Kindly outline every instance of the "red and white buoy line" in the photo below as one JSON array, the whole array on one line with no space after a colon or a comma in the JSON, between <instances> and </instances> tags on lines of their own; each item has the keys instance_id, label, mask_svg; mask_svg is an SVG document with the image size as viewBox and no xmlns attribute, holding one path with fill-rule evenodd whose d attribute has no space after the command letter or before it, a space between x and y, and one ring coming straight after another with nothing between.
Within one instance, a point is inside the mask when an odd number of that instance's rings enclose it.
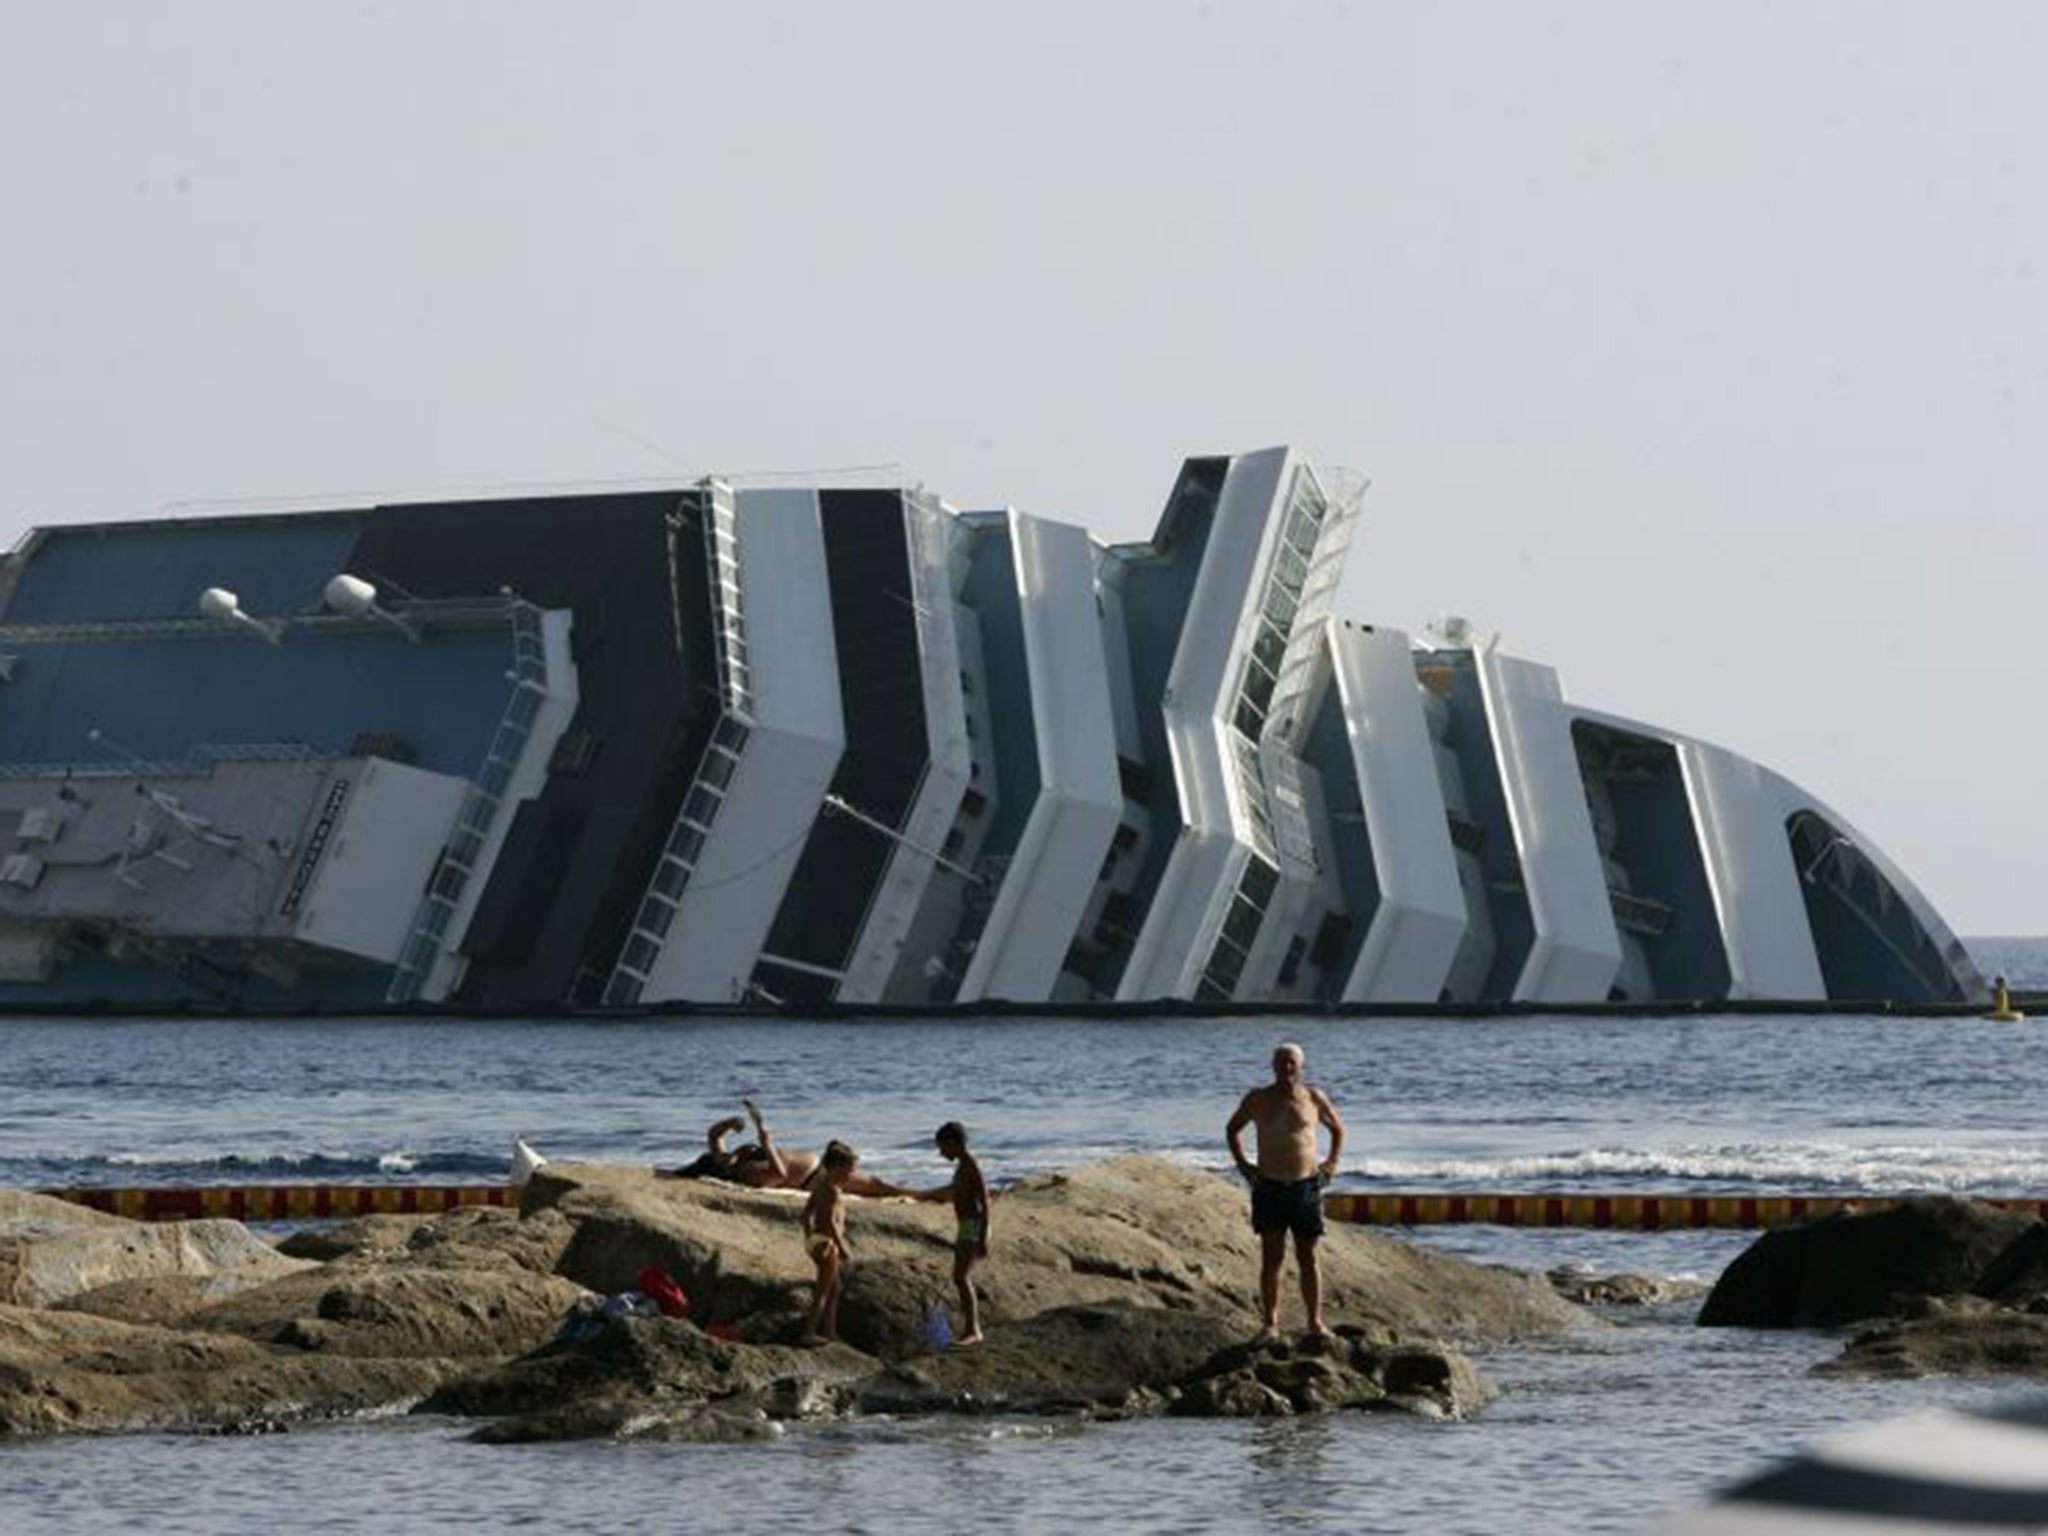
<instances>
[{"instance_id":1,"label":"red and white buoy line","mask_svg":"<svg viewBox=\"0 0 2048 1536\"><path fill-rule=\"evenodd\" d=\"M1897 1197L1697 1194L1430 1193L1374 1191L1326 1195L1324 1212L1332 1221L1381 1226L1484 1224L1531 1228L1580 1228L1646 1232L1697 1229L1757 1230L1813 1220L1841 1212L1872 1210L1897 1203ZM221 1218L255 1222L336 1219L378 1214L438 1214L470 1206L517 1207L518 1186L475 1184L383 1184L230 1186L80 1187L43 1190L39 1193L128 1218L157 1221ZM2048 1218L2048 1198L1985 1198L1982 1203Z\"/></svg>"},{"instance_id":2,"label":"red and white buoy line","mask_svg":"<svg viewBox=\"0 0 2048 1536\"><path fill-rule=\"evenodd\" d=\"M464 1184L288 1184L248 1186L79 1187L43 1189L39 1193L119 1216L148 1221L167 1221L221 1218L245 1221L296 1221L345 1218L378 1214L439 1214L469 1206L517 1207L518 1189L502 1185Z\"/></svg>"},{"instance_id":3,"label":"red and white buoy line","mask_svg":"<svg viewBox=\"0 0 2048 1536\"><path fill-rule=\"evenodd\" d=\"M1409 1226L1464 1223L1543 1228L1585 1228L1643 1232L1700 1229L1758 1230L1814 1220L1838 1213L1875 1210L1898 1203L1899 1197L1691 1194L1396 1193L1337 1193L1325 1197L1325 1214L1332 1220L1363 1224ZM2048 1218L2048 1199L1971 1197L1985 1204Z\"/></svg>"}]
</instances>

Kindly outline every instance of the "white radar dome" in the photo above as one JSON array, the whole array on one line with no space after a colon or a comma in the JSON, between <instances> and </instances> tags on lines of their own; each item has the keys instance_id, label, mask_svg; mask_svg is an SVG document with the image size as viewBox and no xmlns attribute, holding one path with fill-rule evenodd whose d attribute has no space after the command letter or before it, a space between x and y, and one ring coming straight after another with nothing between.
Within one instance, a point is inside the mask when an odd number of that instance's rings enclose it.
<instances>
[{"instance_id":1,"label":"white radar dome","mask_svg":"<svg viewBox=\"0 0 2048 1536\"><path fill-rule=\"evenodd\" d=\"M378 593L374 585L368 581L346 573L334 575L325 585L323 595L326 606L334 612L355 617L365 616L376 610Z\"/></svg>"}]
</instances>

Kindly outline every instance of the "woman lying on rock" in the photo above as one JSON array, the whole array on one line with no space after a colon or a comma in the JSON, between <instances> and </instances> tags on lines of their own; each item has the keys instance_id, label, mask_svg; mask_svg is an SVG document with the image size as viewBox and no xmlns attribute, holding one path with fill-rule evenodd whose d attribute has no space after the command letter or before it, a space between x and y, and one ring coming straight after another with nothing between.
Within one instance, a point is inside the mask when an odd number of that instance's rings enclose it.
<instances>
[{"instance_id":1,"label":"woman lying on rock","mask_svg":"<svg viewBox=\"0 0 2048 1536\"><path fill-rule=\"evenodd\" d=\"M706 1131L707 1152L682 1168L662 1171L664 1176L683 1178L715 1178L755 1188L809 1190L816 1183L821 1165L820 1154L808 1150L778 1148L756 1105L749 1099L741 1100L747 1119L751 1120L756 1140L728 1151L725 1140L748 1123L737 1115L714 1122ZM908 1195L910 1191L864 1173L854 1173L843 1186L847 1193L874 1198Z\"/></svg>"}]
</instances>

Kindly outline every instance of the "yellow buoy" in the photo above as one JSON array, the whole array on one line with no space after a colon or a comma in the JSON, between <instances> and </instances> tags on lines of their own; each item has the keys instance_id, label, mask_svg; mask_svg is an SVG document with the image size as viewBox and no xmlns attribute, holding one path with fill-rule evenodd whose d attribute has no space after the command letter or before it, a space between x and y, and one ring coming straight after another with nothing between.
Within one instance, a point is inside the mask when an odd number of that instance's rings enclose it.
<instances>
[{"instance_id":1,"label":"yellow buoy","mask_svg":"<svg viewBox=\"0 0 2048 1536\"><path fill-rule=\"evenodd\" d=\"M1994 979L1993 1009L1988 1016L1991 1020L2001 1022L2016 1022L2025 1020L2026 1014L2013 1007L2008 986L2004 977L2000 975Z\"/></svg>"}]
</instances>

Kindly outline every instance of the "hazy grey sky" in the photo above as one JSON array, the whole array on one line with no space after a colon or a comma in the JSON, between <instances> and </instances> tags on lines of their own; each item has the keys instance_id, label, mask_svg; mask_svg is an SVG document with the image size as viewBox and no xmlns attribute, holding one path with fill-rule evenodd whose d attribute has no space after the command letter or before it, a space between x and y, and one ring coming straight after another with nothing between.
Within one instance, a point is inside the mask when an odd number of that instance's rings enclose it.
<instances>
[{"instance_id":1,"label":"hazy grey sky","mask_svg":"<svg viewBox=\"0 0 2048 1536\"><path fill-rule=\"evenodd\" d=\"M1128 538L1147 532L1183 455L1290 441L1374 479L1343 605L1350 617L1411 627L1453 610L1562 672L1571 697L1727 744L1805 783L1896 856L1963 933L2048 932L2038 591L2048 550L2048 8L2025 4L813 4L0 4L0 540L36 522L144 515L174 503L893 463L961 506L1009 503Z\"/></svg>"}]
</instances>

